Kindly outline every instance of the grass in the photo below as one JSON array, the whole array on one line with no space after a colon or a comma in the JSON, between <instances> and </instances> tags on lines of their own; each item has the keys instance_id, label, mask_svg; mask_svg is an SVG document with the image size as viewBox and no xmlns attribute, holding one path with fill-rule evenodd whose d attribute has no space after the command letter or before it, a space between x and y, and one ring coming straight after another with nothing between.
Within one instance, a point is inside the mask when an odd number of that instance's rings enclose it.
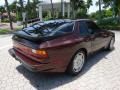
<instances>
[{"instance_id":1,"label":"grass","mask_svg":"<svg viewBox=\"0 0 120 90\"><path fill-rule=\"evenodd\" d=\"M11 33L11 31L7 29L0 29L0 34L6 34Z\"/></svg>"},{"instance_id":2,"label":"grass","mask_svg":"<svg viewBox=\"0 0 120 90\"><path fill-rule=\"evenodd\" d=\"M16 28L16 29L12 31L13 30L5 29L0 29L0 35L3 34L8 34L12 33L21 29L22 28Z\"/></svg>"}]
</instances>

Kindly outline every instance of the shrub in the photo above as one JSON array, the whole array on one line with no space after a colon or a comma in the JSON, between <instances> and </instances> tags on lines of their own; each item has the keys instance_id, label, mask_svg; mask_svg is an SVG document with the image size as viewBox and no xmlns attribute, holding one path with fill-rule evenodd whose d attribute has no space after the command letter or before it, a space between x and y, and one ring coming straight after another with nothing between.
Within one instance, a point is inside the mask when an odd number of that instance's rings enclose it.
<instances>
[{"instance_id":1,"label":"shrub","mask_svg":"<svg viewBox=\"0 0 120 90\"><path fill-rule=\"evenodd\" d=\"M119 18L118 18L108 17L110 18L105 18L100 21L97 21L98 24L105 25L112 25L119 24Z\"/></svg>"},{"instance_id":2,"label":"shrub","mask_svg":"<svg viewBox=\"0 0 120 90\"><path fill-rule=\"evenodd\" d=\"M120 30L120 25L100 25L100 26L102 29L113 30Z\"/></svg>"},{"instance_id":3,"label":"shrub","mask_svg":"<svg viewBox=\"0 0 120 90\"><path fill-rule=\"evenodd\" d=\"M2 21L0 22L9 23L9 19L7 18L5 18L1 20Z\"/></svg>"}]
</instances>

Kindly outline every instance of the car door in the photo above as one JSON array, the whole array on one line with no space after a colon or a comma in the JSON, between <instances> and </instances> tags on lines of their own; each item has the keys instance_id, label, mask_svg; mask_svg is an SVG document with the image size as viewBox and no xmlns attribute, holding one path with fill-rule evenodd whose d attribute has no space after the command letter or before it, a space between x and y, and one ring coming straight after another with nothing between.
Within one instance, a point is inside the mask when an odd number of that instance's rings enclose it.
<instances>
[{"instance_id":1,"label":"car door","mask_svg":"<svg viewBox=\"0 0 120 90\"><path fill-rule=\"evenodd\" d=\"M110 41L110 37L108 32L106 30L102 30L102 28L100 34L102 38L102 44L104 48L106 45L108 45L109 41Z\"/></svg>"},{"instance_id":2,"label":"car door","mask_svg":"<svg viewBox=\"0 0 120 90\"><path fill-rule=\"evenodd\" d=\"M82 43L80 41L80 46L82 44L82 47L87 49L88 54L89 53L93 50L91 50L91 40L90 33L89 33L85 22L83 21L79 21L78 24L78 30L80 38L84 39L82 41Z\"/></svg>"},{"instance_id":3,"label":"car door","mask_svg":"<svg viewBox=\"0 0 120 90\"><path fill-rule=\"evenodd\" d=\"M90 34L92 46L91 47L93 52L94 52L102 48L104 43L103 40L104 42L102 35L101 36L101 31L99 27L92 21L86 21L86 26L87 24L88 31Z\"/></svg>"}]
</instances>

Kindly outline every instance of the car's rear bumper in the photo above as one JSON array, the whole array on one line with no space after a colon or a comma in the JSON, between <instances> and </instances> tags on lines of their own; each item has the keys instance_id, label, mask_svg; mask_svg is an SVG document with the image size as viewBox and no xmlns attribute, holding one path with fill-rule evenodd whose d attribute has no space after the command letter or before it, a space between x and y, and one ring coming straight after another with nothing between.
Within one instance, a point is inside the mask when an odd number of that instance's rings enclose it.
<instances>
[{"instance_id":1,"label":"car's rear bumper","mask_svg":"<svg viewBox=\"0 0 120 90\"><path fill-rule=\"evenodd\" d=\"M10 55L14 58L21 63L22 63L23 66L29 70L33 72L40 72L38 71L43 72L64 72L65 70L65 68L61 68L53 67L51 63L50 62L48 63L42 63L35 61L28 57L27 57L24 55L20 53L14 49L10 49L9 52Z\"/></svg>"}]
</instances>

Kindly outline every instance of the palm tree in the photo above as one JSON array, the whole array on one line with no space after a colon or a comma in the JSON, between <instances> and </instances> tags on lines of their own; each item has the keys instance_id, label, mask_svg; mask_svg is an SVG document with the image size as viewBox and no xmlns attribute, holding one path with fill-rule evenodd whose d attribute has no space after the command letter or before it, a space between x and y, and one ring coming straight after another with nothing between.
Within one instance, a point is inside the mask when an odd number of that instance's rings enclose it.
<instances>
[{"instance_id":1,"label":"palm tree","mask_svg":"<svg viewBox=\"0 0 120 90\"><path fill-rule=\"evenodd\" d=\"M61 18L64 18L62 14L63 14L63 8L64 0L61 0Z\"/></svg>"},{"instance_id":2,"label":"palm tree","mask_svg":"<svg viewBox=\"0 0 120 90\"><path fill-rule=\"evenodd\" d=\"M18 2L20 6L20 14L19 12L20 16L20 20L22 21L22 17L23 7L23 0L19 0L19 2Z\"/></svg>"},{"instance_id":3,"label":"palm tree","mask_svg":"<svg viewBox=\"0 0 120 90\"><path fill-rule=\"evenodd\" d=\"M77 8L76 2L77 4L77 0L70 0L70 2L72 9L73 12L72 15L73 13L72 18L75 18L76 17L75 10L76 6Z\"/></svg>"},{"instance_id":4,"label":"palm tree","mask_svg":"<svg viewBox=\"0 0 120 90\"><path fill-rule=\"evenodd\" d=\"M10 25L11 30L13 30L12 19L10 14L10 10L8 5L8 1L6 0L5 0L5 4L6 6L9 19Z\"/></svg>"},{"instance_id":5,"label":"palm tree","mask_svg":"<svg viewBox=\"0 0 120 90\"><path fill-rule=\"evenodd\" d=\"M19 0L20 5L22 10L23 10L23 0Z\"/></svg>"},{"instance_id":6,"label":"palm tree","mask_svg":"<svg viewBox=\"0 0 120 90\"><path fill-rule=\"evenodd\" d=\"M3 13L6 11L4 7L5 6L0 6L0 12Z\"/></svg>"},{"instance_id":7,"label":"palm tree","mask_svg":"<svg viewBox=\"0 0 120 90\"><path fill-rule=\"evenodd\" d=\"M116 16L119 16L120 19L120 0L103 0L104 4L108 7L110 6L112 8L113 14L113 18L116 18Z\"/></svg>"},{"instance_id":8,"label":"palm tree","mask_svg":"<svg viewBox=\"0 0 120 90\"><path fill-rule=\"evenodd\" d=\"M54 10L53 5L53 1L51 0L51 4L52 16L54 20Z\"/></svg>"},{"instance_id":9,"label":"palm tree","mask_svg":"<svg viewBox=\"0 0 120 90\"><path fill-rule=\"evenodd\" d=\"M72 14L73 17L71 17L75 19L78 12L79 11L84 10L83 9L85 10L83 11L87 13L87 10L90 6L92 1L90 0L88 1L91 3L87 4L86 4L84 0L70 0L70 3L72 8L73 14L72 12L73 16ZM81 9L81 10L80 10L80 9Z\"/></svg>"},{"instance_id":10,"label":"palm tree","mask_svg":"<svg viewBox=\"0 0 120 90\"><path fill-rule=\"evenodd\" d=\"M99 0L96 2L96 6L99 6L99 22L101 22L102 18L102 8L103 0Z\"/></svg>"},{"instance_id":11,"label":"palm tree","mask_svg":"<svg viewBox=\"0 0 120 90\"><path fill-rule=\"evenodd\" d=\"M27 14L28 18L26 19L31 19L31 7L30 0L28 0L27 3Z\"/></svg>"},{"instance_id":12,"label":"palm tree","mask_svg":"<svg viewBox=\"0 0 120 90\"><path fill-rule=\"evenodd\" d=\"M87 0L87 5L86 5L88 9L89 9L92 4L93 6L93 4L92 0Z\"/></svg>"},{"instance_id":13,"label":"palm tree","mask_svg":"<svg viewBox=\"0 0 120 90\"><path fill-rule=\"evenodd\" d=\"M102 11L101 4L101 0L98 1L99 7L99 21L101 21L102 17Z\"/></svg>"},{"instance_id":14,"label":"palm tree","mask_svg":"<svg viewBox=\"0 0 120 90\"><path fill-rule=\"evenodd\" d=\"M63 5L62 7L63 4L63 0L61 0L61 18L62 16Z\"/></svg>"}]
</instances>

